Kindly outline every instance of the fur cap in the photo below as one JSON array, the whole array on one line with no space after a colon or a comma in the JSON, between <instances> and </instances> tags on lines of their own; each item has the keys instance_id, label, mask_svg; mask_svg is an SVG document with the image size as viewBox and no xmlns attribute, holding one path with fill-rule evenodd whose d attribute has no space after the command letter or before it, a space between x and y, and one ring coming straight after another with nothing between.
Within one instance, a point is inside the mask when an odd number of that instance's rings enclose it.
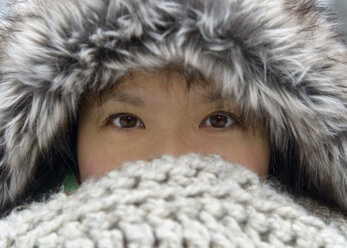
<instances>
[{"instance_id":1,"label":"fur cap","mask_svg":"<svg viewBox=\"0 0 347 248\"><path fill-rule=\"evenodd\" d=\"M59 160L67 160L71 152L67 144L71 143L71 131L78 115L79 102L84 92L91 88L101 90L115 83L128 71L143 68L159 68L166 64L174 63L199 70L212 79L223 89L223 93L233 96L243 113L254 113L255 117L264 122L273 150L284 156L275 162L274 170L287 170L288 176L296 179L296 186L303 188L308 192L326 199L347 210L347 70L346 49L339 40L334 30L334 24L320 7L312 0L137 0L27 0L14 3L12 14L2 21L0 35L0 209L9 208L28 195L31 189L38 189L47 174L56 173L59 178Z\"/></svg>"}]
</instances>

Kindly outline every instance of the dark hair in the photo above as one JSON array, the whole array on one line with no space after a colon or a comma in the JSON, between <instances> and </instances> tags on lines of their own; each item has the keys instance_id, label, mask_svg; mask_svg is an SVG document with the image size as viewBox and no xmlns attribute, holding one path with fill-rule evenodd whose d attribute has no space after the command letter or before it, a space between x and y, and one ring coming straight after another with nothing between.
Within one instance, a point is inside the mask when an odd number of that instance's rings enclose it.
<instances>
[{"instance_id":1,"label":"dark hair","mask_svg":"<svg viewBox=\"0 0 347 248\"><path fill-rule=\"evenodd\" d=\"M320 192L311 190L305 181L305 177L306 173L304 169L300 171L298 165L299 165L298 156L298 152L294 141L289 141L286 148L287 153L280 152L276 147L271 147L271 153L268 177L269 182L275 187L279 189L283 192L288 193L293 196L297 198L302 197L306 198L322 206L324 206L333 211L339 212L340 213L347 217L347 213L346 209L343 209L336 204L336 202Z\"/></svg>"},{"instance_id":2,"label":"dark hair","mask_svg":"<svg viewBox=\"0 0 347 248\"><path fill-rule=\"evenodd\" d=\"M15 208L21 208L33 201L40 201L45 200L53 193L59 191L64 178L67 173L79 174L78 168L77 145L78 120L72 115L70 114L68 123L66 127L61 127L55 138L47 148L42 151L38 157L36 171L32 179L26 187L22 198L18 199L16 202L10 203L2 208L0 212L0 217L3 217L7 215Z\"/></svg>"}]
</instances>

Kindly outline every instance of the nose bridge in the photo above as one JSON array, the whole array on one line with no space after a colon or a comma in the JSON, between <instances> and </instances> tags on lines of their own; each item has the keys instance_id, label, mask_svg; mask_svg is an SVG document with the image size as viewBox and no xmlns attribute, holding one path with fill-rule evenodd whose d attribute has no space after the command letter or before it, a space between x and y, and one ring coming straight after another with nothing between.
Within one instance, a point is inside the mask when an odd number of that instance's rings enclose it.
<instances>
[{"instance_id":1,"label":"nose bridge","mask_svg":"<svg viewBox=\"0 0 347 248\"><path fill-rule=\"evenodd\" d=\"M176 132L165 132L165 135L159 135L155 141L156 145L156 156L167 154L177 157L177 156L185 154L192 152L196 151L195 150L191 144L188 134L181 133L177 130Z\"/></svg>"}]
</instances>

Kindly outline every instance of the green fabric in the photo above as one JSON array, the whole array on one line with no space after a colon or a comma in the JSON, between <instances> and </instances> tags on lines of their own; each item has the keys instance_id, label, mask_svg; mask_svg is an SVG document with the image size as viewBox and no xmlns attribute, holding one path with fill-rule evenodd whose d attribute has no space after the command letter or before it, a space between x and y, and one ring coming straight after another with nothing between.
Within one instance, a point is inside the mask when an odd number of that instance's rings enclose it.
<instances>
[{"instance_id":1,"label":"green fabric","mask_svg":"<svg viewBox=\"0 0 347 248\"><path fill-rule=\"evenodd\" d=\"M67 175L66 173L63 184L64 186L64 190L69 193L72 193L77 190L78 186L78 185L75 175L71 173L68 173Z\"/></svg>"}]
</instances>

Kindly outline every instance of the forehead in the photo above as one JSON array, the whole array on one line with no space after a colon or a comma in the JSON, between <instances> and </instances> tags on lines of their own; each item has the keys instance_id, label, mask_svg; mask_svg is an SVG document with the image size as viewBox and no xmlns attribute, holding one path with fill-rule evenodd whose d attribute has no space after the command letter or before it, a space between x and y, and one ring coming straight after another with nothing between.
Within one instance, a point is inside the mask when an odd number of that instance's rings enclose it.
<instances>
[{"instance_id":1,"label":"forehead","mask_svg":"<svg viewBox=\"0 0 347 248\"><path fill-rule=\"evenodd\" d=\"M131 105L136 107L157 106L164 102L169 102L170 99L161 97L161 101L155 98L167 94L174 96L176 92L179 96L176 100L176 104L181 99L187 100L197 106L207 106L215 108L228 108L238 114L244 125L252 129L257 130L259 125L263 125L264 120L256 117L252 111L246 110L236 102L232 95L225 94L219 84L210 79L205 78L201 73L193 70L185 71L180 69L170 70L143 70L133 71L126 74L111 87L101 92L89 92L85 94L81 100L82 111L88 107L99 108L108 103L126 104Z\"/></svg>"},{"instance_id":2,"label":"forehead","mask_svg":"<svg viewBox=\"0 0 347 248\"><path fill-rule=\"evenodd\" d=\"M192 71L188 72L181 70L159 70L155 71L133 71L122 77L113 88L104 92L100 97L100 103L104 103L110 100L122 100L131 102L138 105L143 104L146 99L149 100L154 96L163 95L170 95L193 98L195 100L206 103L213 103L218 102L231 101L232 97L224 96L213 80L207 79L197 72Z\"/></svg>"},{"instance_id":3,"label":"forehead","mask_svg":"<svg viewBox=\"0 0 347 248\"><path fill-rule=\"evenodd\" d=\"M194 86L194 90L206 90L214 87L214 82L206 78L200 73L196 71L173 68L174 69L148 70L144 70L132 71L128 73L119 80L116 87L119 89L123 89L125 84L125 87L140 87L149 84L158 86L163 89L170 90L173 88L179 88L184 87L187 92Z\"/></svg>"}]
</instances>

